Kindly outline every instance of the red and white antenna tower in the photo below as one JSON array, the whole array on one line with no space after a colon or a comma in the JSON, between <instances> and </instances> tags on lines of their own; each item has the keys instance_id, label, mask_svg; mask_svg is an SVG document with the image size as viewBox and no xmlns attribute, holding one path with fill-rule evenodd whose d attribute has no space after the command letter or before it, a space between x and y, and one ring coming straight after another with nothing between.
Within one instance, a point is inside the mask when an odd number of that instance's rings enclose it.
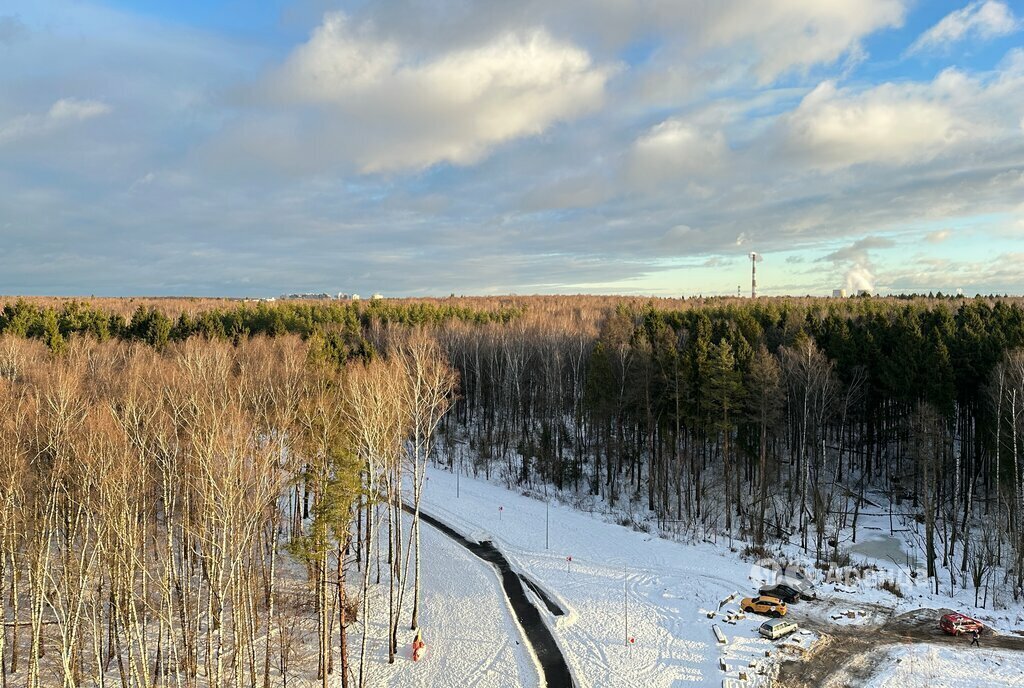
<instances>
[{"instance_id":1,"label":"red and white antenna tower","mask_svg":"<svg viewBox=\"0 0 1024 688\"><path fill-rule=\"evenodd\" d=\"M752 277L751 298L756 300L757 296L756 266L756 264L763 259L761 255L755 252L751 252L749 255L752 265Z\"/></svg>"}]
</instances>

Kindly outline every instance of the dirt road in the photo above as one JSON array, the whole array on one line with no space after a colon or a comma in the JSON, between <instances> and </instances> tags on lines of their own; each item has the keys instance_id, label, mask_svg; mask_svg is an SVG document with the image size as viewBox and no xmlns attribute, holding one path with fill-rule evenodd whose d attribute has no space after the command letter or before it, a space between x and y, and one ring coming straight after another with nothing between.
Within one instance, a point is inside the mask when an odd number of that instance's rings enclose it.
<instances>
[{"instance_id":1,"label":"dirt road","mask_svg":"<svg viewBox=\"0 0 1024 688\"><path fill-rule=\"evenodd\" d=\"M884 654L871 652L884 646L905 643L922 643L969 647L970 636L953 637L940 630L937 623L940 616L953 610L922 609L890 618L879 626L841 626L814 619L802 620L801 625L819 633L823 639L816 647L813 654L802 661L795 660L782 663L776 684L780 688L822 688L829 685L838 688L862 685L875 671ZM1024 638L1010 635L998 635L988 630L981 637L982 648L996 648L1024 652Z\"/></svg>"}]
</instances>

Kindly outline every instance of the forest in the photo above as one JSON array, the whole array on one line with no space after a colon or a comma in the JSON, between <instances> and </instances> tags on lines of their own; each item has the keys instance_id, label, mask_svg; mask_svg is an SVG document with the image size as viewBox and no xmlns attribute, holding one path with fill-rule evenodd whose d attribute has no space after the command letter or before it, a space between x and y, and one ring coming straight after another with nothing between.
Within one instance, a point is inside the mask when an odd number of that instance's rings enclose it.
<instances>
[{"instance_id":1,"label":"forest","mask_svg":"<svg viewBox=\"0 0 1024 688\"><path fill-rule=\"evenodd\" d=\"M415 510L437 423L449 407L456 376L433 339L411 331L370 360L354 359L342 368L327 345L292 335L227 342L196 337L159 349L143 343L72 338L55 353L34 340L0 337L0 614L0 685L245 686L288 685L289 676L312 677L305 646L315 645L312 672L326 686L330 675L340 673L343 685L364 685L372 588L380 588L389 630L388 661L394 661L403 597L412 599L412 617L401 621L416 627L420 586L419 523L401 529L402 485L412 486L405 499ZM349 665L348 628L361 621L359 660Z\"/></svg>"},{"instance_id":2,"label":"forest","mask_svg":"<svg viewBox=\"0 0 1024 688\"><path fill-rule=\"evenodd\" d=\"M488 478L539 495L551 490L584 506L623 513L623 523L685 540L728 537L755 553L788 542L824 563L843 560L863 510L880 500L920 531L927 582L936 591L973 587L979 606L1024 598L1024 305L1014 298L890 298L634 299L580 296L397 300L366 303L143 303L131 310L104 300L10 300L0 312L0 477L0 611L13 621L0 636L2 677L28 675L28 685L278 685L287 682L294 643L305 615L315 620L318 678L340 673L345 685L363 685L371 596L387 616L388 653L393 660L399 627L417 627L418 519L402 520L403 505L416 513L427 463ZM362 645L351 662L347 638L354 623ZM301 567L300 584L288 584L290 565Z\"/></svg>"}]
</instances>

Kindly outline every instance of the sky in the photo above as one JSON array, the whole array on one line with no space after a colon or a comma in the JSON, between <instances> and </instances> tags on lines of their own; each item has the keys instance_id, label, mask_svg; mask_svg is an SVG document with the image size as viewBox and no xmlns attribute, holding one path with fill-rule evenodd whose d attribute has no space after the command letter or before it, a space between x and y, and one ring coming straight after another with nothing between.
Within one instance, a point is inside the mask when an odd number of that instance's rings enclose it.
<instances>
[{"instance_id":1,"label":"sky","mask_svg":"<svg viewBox=\"0 0 1024 688\"><path fill-rule=\"evenodd\" d=\"M312 291L405 295L609 293L667 296L750 294L750 252L758 252L758 292L767 295L831 294L834 289L898 293L1024 293L1024 0L327 0L0 0L0 294L263 296Z\"/></svg>"}]
</instances>

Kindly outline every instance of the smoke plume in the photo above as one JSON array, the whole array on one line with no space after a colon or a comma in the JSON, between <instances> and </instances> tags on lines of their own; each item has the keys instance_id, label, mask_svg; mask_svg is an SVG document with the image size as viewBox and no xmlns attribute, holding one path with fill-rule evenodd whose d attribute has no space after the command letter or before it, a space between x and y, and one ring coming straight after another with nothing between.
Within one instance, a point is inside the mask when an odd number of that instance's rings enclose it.
<instances>
[{"instance_id":1,"label":"smoke plume","mask_svg":"<svg viewBox=\"0 0 1024 688\"><path fill-rule=\"evenodd\" d=\"M848 294L856 294L862 291L874 292L875 277L867 265L858 263L851 266L848 270L845 277L845 287Z\"/></svg>"},{"instance_id":2,"label":"smoke plume","mask_svg":"<svg viewBox=\"0 0 1024 688\"><path fill-rule=\"evenodd\" d=\"M870 250L890 248L895 245L892 240L882 237L868 237L864 238L825 256L822 260L833 262L837 270L842 270L845 274L845 286L847 293L854 294L864 291L875 292L875 277L870 255Z\"/></svg>"}]
</instances>

